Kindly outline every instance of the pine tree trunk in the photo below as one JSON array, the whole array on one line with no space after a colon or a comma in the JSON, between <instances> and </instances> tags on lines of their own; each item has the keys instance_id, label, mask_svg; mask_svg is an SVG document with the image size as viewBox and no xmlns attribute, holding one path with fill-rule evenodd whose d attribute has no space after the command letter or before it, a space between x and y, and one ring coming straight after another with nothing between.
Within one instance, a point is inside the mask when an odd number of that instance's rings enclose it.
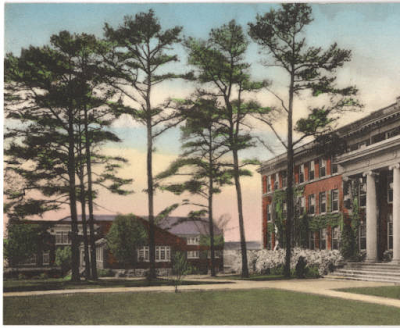
<instances>
[{"instance_id":1,"label":"pine tree trunk","mask_svg":"<svg viewBox=\"0 0 400 328\"><path fill-rule=\"evenodd\" d=\"M155 256L155 239L154 216L154 196L153 185L152 162L152 153L153 143L152 134L151 119L149 119L147 125L147 171L148 193L148 201L149 223L149 248L150 266L149 279L156 279Z\"/></svg>"},{"instance_id":2,"label":"pine tree trunk","mask_svg":"<svg viewBox=\"0 0 400 328\"><path fill-rule=\"evenodd\" d=\"M74 149L75 143L74 139L73 116L72 111L70 108L68 111L68 164L69 186L69 201L71 217L71 269L72 273L71 280L72 281L76 282L80 280L79 273L79 251L78 228L77 208L76 203L76 193L75 170L75 158Z\"/></svg>"},{"instance_id":3,"label":"pine tree trunk","mask_svg":"<svg viewBox=\"0 0 400 328\"><path fill-rule=\"evenodd\" d=\"M213 168L212 147L212 142L210 139L209 160L210 169L209 174L209 190L208 201L209 223L210 242L211 254L211 276L216 276L215 265L215 259L214 238L214 234L213 213ZM210 137L211 135L211 130L210 132Z\"/></svg>"},{"instance_id":4,"label":"pine tree trunk","mask_svg":"<svg viewBox=\"0 0 400 328\"><path fill-rule=\"evenodd\" d=\"M94 225L93 202L92 177L91 161L90 138L88 128L88 119L86 106L84 111L85 119L85 139L86 161L88 180L88 197L89 219L90 240L91 262L91 268L92 280L97 280L98 278L97 274L96 251L95 236Z\"/></svg>"}]
</instances>

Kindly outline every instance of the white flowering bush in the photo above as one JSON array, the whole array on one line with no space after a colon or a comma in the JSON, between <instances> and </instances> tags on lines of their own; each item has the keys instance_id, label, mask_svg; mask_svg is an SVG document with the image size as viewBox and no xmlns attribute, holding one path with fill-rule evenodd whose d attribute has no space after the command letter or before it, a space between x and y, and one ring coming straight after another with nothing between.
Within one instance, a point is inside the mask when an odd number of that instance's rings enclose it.
<instances>
[{"instance_id":1,"label":"white flowering bush","mask_svg":"<svg viewBox=\"0 0 400 328\"><path fill-rule=\"evenodd\" d=\"M294 270L300 256L304 257L307 263L307 267L317 267L320 275L325 275L327 274L340 264L343 258L338 250L313 250L298 248L294 248L292 252L290 268ZM249 273L264 274L274 269L285 265L285 249L280 249L275 251L269 250L252 250L247 252ZM241 273L241 255L240 251L236 251L230 254L231 258L231 270L237 273Z\"/></svg>"}]
</instances>

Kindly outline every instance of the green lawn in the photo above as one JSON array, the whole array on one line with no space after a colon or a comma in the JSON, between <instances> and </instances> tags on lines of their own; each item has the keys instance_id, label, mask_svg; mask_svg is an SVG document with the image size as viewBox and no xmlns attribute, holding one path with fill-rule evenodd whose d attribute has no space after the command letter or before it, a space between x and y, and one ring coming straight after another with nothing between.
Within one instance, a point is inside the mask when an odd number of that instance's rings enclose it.
<instances>
[{"instance_id":1,"label":"green lawn","mask_svg":"<svg viewBox=\"0 0 400 328\"><path fill-rule=\"evenodd\" d=\"M342 291L351 293L369 295L383 297L396 299L400 299L400 286L385 286L381 287L373 287L355 288L339 289L339 291Z\"/></svg>"},{"instance_id":2,"label":"green lawn","mask_svg":"<svg viewBox=\"0 0 400 328\"><path fill-rule=\"evenodd\" d=\"M4 297L4 324L13 325L48 325L52 324L63 325L77 324L82 325L263 325L398 325L400 321L400 312L398 308L293 292L270 289L266 290L189 292L176 293L140 293L56 295L29 297Z\"/></svg>"},{"instance_id":3,"label":"green lawn","mask_svg":"<svg viewBox=\"0 0 400 328\"><path fill-rule=\"evenodd\" d=\"M102 288L121 287L136 287L159 286L173 286L175 281L166 279L158 279L150 283L145 279L136 280L116 279L111 279L95 281L83 281L76 283L60 278L58 279L51 279L37 280L33 279L29 280L5 280L3 283L3 291L6 292L29 291L49 290L72 289ZM197 281L183 280L182 285L196 285L213 283L217 284L226 283L217 281L213 282Z\"/></svg>"}]
</instances>

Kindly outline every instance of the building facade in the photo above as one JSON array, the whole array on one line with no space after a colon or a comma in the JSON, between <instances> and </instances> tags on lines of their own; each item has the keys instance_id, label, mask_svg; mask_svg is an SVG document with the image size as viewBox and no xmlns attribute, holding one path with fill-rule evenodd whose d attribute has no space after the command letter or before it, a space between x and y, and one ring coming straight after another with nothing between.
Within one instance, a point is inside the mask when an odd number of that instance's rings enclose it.
<instances>
[{"instance_id":1,"label":"building facade","mask_svg":"<svg viewBox=\"0 0 400 328\"><path fill-rule=\"evenodd\" d=\"M372 262L382 260L389 254L396 263L400 263L400 96L396 102L363 118L334 131L330 143L312 142L295 149L294 153L295 205L295 220L294 228L295 244L312 249L341 249L341 235L344 224L350 224L356 234L357 245L361 253L366 253L366 260ZM262 178L262 228L264 248L272 249L283 242L284 228L282 221L286 214L285 194L286 182L286 153L262 163L260 171Z\"/></svg>"}]
</instances>

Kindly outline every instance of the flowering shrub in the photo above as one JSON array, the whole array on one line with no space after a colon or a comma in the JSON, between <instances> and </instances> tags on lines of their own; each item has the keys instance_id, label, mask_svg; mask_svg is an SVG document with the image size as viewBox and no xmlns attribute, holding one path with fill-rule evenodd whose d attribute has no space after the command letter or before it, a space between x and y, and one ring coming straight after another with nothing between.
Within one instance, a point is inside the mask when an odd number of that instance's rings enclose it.
<instances>
[{"instance_id":1,"label":"flowering shrub","mask_svg":"<svg viewBox=\"0 0 400 328\"><path fill-rule=\"evenodd\" d=\"M339 265L343 258L338 250L311 250L299 248L294 248L292 252L290 267L294 270L300 256L304 257L307 263L306 267L318 268L319 275L325 275L334 270L335 267ZM271 269L275 269L284 266L285 262L285 249L280 249L275 251L267 250L252 250L247 252L249 273L267 274L271 272ZM231 258L231 268L233 272L240 273L241 271L241 254L239 250L229 255L234 258Z\"/></svg>"}]
</instances>

